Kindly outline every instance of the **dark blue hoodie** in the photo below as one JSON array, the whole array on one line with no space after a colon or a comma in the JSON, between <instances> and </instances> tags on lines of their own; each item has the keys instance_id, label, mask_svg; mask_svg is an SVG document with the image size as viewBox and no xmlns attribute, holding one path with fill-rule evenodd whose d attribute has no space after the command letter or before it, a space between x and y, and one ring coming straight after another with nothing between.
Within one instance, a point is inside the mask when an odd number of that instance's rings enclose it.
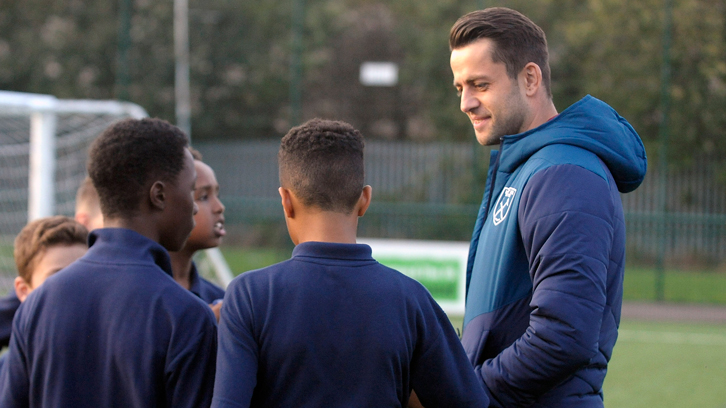
<instances>
[{"instance_id":1,"label":"dark blue hoodie","mask_svg":"<svg viewBox=\"0 0 726 408\"><path fill-rule=\"evenodd\" d=\"M602 386L619 327L625 254L625 225L619 192L631 192L642 182L646 171L646 156L642 142L632 127L609 106L588 95L545 124L524 133L503 137L500 151L492 153L487 185L472 239L467 274L467 300L462 343L489 395L493 407L603 407Z\"/></svg>"}]
</instances>

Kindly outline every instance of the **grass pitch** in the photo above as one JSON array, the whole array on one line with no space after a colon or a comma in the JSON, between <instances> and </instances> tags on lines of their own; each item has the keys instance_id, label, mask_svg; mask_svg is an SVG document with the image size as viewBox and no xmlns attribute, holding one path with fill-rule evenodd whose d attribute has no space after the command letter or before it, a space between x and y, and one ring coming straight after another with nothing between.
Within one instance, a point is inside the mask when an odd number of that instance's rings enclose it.
<instances>
[{"instance_id":1,"label":"grass pitch","mask_svg":"<svg viewBox=\"0 0 726 408\"><path fill-rule=\"evenodd\" d=\"M605 408L645 408L658 407L665 408L675 407L722 408L726 406L726 325L685 324L626 321L621 324L620 335L615 347L604 386Z\"/></svg>"}]
</instances>

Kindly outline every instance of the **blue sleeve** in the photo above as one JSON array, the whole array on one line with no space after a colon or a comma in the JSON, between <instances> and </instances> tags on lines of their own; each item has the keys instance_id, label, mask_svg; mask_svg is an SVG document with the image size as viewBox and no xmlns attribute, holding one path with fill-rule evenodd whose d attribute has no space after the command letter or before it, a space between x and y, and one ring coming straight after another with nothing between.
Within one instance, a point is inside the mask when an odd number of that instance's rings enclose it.
<instances>
[{"instance_id":1,"label":"blue sleeve","mask_svg":"<svg viewBox=\"0 0 726 408\"><path fill-rule=\"evenodd\" d=\"M257 382L258 356L258 345L253 332L252 312L243 287L239 279L231 283L226 292L220 315L219 334L219 348L217 362L217 371L215 381L212 407L218 408L225 407L249 407L253 392Z\"/></svg>"},{"instance_id":2,"label":"blue sleeve","mask_svg":"<svg viewBox=\"0 0 726 408\"><path fill-rule=\"evenodd\" d=\"M529 271L533 286L529 324L524 334L496 357L478 367L494 407L530 406L537 398L568 378L585 365L597 354L599 334L603 312L606 304L606 289L607 271L614 234L615 208L608 181L590 171L575 165L556 165L543 170L532 176L523 190L518 213L519 227L529 264Z\"/></svg>"},{"instance_id":3,"label":"blue sleeve","mask_svg":"<svg viewBox=\"0 0 726 408\"><path fill-rule=\"evenodd\" d=\"M215 319L210 309L204 304L203 316L200 316L197 323L186 331L193 334L181 333L180 337L172 338L171 345L174 349L169 358L166 369L166 383L169 406L194 408L201 407L210 407L214 383L217 347L217 337ZM190 310L189 314L199 314L199 310Z\"/></svg>"},{"instance_id":4,"label":"blue sleeve","mask_svg":"<svg viewBox=\"0 0 726 408\"><path fill-rule=\"evenodd\" d=\"M21 303L15 294L11 289L11 293L0 299L0 348L10 345L9 344L12 328L12 322L16 311Z\"/></svg>"},{"instance_id":5,"label":"blue sleeve","mask_svg":"<svg viewBox=\"0 0 726 408\"><path fill-rule=\"evenodd\" d=\"M29 376L24 337L20 322L22 321L22 312L18 312L18 318L13 321L13 334L11 335L8 353L4 355L5 361L0 372L0 406L5 408L22 407L29 407Z\"/></svg>"},{"instance_id":6,"label":"blue sleeve","mask_svg":"<svg viewBox=\"0 0 726 408\"><path fill-rule=\"evenodd\" d=\"M416 393L423 406L470 408L485 408L489 406L489 401L484 391L448 318L433 299L429 297L431 308L427 307L431 312L428 319L424 316L421 327L420 343L417 345L411 367L411 387Z\"/></svg>"}]
</instances>

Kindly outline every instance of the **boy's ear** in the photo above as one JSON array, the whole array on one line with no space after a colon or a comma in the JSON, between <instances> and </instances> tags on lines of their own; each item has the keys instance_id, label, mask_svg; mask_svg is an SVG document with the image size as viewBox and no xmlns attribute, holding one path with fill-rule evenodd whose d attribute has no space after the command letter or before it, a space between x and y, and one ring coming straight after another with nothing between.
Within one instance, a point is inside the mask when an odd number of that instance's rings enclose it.
<instances>
[{"instance_id":1,"label":"boy's ear","mask_svg":"<svg viewBox=\"0 0 726 408\"><path fill-rule=\"evenodd\" d=\"M88 213L84 211L80 211L75 213L74 218L77 222L87 227L89 224L90 218Z\"/></svg>"},{"instance_id":2,"label":"boy's ear","mask_svg":"<svg viewBox=\"0 0 726 408\"><path fill-rule=\"evenodd\" d=\"M32 287L21 277L19 276L15 278L14 284L16 295L22 303L27 297L32 290Z\"/></svg>"},{"instance_id":3,"label":"boy's ear","mask_svg":"<svg viewBox=\"0 0 726 408\"><path fill-rule=\"evenodd\" d=\"M165 184L161 181L155 181L152 185L149 191L149 197L150 203L152 207L161 210L165 209Z\"/></svg>"},{"instance_id":4,"label":"boy's ear","mask_svg":"<svg viewBox=\"0 0 726 408\"><path fill-rule=\"evenodd\" d=\"M371 202L372 196L372 188L370 185L366 185L363 189L359 198L357 205L357 214L360 218L365 214Z\"/></svg>"},{"instance_id":5,"label":"boy's ear","mask_svg":"<svg viewBox=\"0 0 726 408\"><path fill-rule=\"evenodd\" d=\"M278 191L281 197L281 201L286 218L295 218L295 210L294 208L290 190L283 187L279 187Z\"/></svg>"}]
</instances>

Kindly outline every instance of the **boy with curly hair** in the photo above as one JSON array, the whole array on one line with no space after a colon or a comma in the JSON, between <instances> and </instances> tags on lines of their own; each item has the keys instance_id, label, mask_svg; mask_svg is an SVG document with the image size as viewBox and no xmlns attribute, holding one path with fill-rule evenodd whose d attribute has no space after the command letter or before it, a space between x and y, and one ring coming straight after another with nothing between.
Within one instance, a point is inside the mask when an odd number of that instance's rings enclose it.
<instances>
[{"instance_id":1,"label":"boy with curly hair","mask_svg":"<svg viewBox=\"0 0 726 408\"><path fill-rule=\"evenodd\" d=\"M160 119L127 119L110 126L94 141L89 152L88 172L98 193L105 227L90 232L88 253L61 273L51 277L24 302L16 313L8 357L0 385L0 407L50 406L59 407L202 407L210 405L216 354L216 321L208 305L173 281L168 252L182 247L194 225L193 215L198 210L192 196L196 175L186 136L180 129Z\"/></svg>"}]
</instances>

